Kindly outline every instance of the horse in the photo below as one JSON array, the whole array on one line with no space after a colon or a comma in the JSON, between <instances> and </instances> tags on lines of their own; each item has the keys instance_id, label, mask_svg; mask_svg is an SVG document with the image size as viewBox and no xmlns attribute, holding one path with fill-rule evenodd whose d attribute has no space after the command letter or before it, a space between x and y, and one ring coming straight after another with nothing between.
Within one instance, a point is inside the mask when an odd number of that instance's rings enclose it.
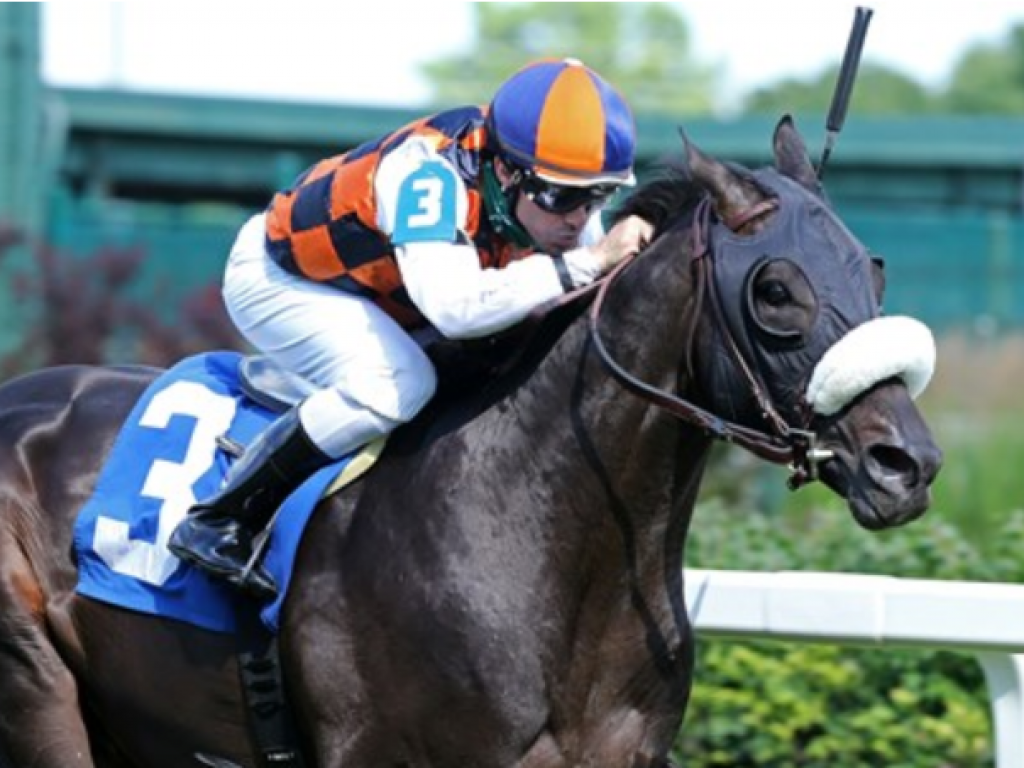
<instances>
[{"instance_id":1,"label":"horse","mask_svg":"<svg viewBox=\"0 0 1024 768\"><path fill-rule=\"evenodd\" d=\"M684 135L681 160L629 194L617 215L641 214L656 226L651 243L592 292L553 311L498 376L436 402L393 436L376 466L354 485L320 501L301 543L277 642L304 763L321 768L565 768L572 766L669 767L671 745L683 722L693 674L694 636L684 600L682 555L711 446L720 438L793 468L793 485L817 479L844 498L858 524L871 531L905 524L924 513L943 458L914 399L929 374L927 343L881 312L883 267L839 220L819 182L801 134L787 115L774 127L772 165L754 170L709 156ZM138 367L60 366L25 374L0 388L0 765L13 768L156 768L256 766L262 761L250 739L232 637L112 606L78 595L70 531L125 417L159 372Z\"/></svg>"}]
</instances>

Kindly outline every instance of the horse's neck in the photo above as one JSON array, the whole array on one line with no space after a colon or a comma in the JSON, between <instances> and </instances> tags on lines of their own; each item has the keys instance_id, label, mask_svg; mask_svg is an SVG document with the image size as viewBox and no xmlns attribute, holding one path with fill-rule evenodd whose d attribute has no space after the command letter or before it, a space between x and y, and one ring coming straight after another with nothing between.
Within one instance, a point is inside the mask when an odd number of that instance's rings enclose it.
<instances>
[{"instance_id":1,"label":"horse's neck","mask_svg":"<svg viewBox=\"0 0 1024 768\"><path fill-rule=\"evenodd\" d=\"M558 545L555 556L608 564L603 558L632 557L662 568L665 557L679 557L709 446L708 439L627 391L607 374L586 334L585 318L579 319L569 330L525 385L510 397L510 408L501 410L507 426L513 422L519 431L517 470L528 473L527 482L546 488L545 508L519 511L534 520L540 514ZM676 393L687 388L684 360L689 332L685 322L689 282L680 266L662 265L661 276L648 265L637 264L640 275L628 275L610 291L607 314L600 323L603 341L622 366L649 385ZM666 285L685 286L684 295L665 296Z\"/></svg>"},{"instance_id":2,"label":"horse's neck","mask_svg":"<svg viewBox=\"0 0 1024 768\"><path fill-rule=\"evenodd\" d=\"M401 434L360 494L354 514L321 515L315 548L329 569L337 557L323 528L333 527L350 573L374 573L380 553L392 553L396 572L424 575L422 601L428 604L434 593L450 591L472 604L481 584L492 584L495 591L514 603L575 606L587 601L598 613L629 601L631 592L653 595L664 606L668 574L679 571L684 540L709 445L709 439L628 392L607 374L588 337L586 316L575 321L535 369L510 378L511 386L483 399L490 405L469 421L442 418ZM627 273L611 293L601 328L606 345L626 369L652 386L685 395L686 287L676 273L652 274L651 264L637 264L640 280Z\"/></svg>"},{"instance_id":3,"label":"horse's neck","mask_svg":"<svg viewBox=\"0 0 1024 768\"><path fill-rule=\"evenodd\" d=\"M666 659L688 634L681 584L682 549L708 446L708 439L625 391L608 376L587 337L586 318L576 319L537 368L469 422L439 422L436 428L402 433L361 491L352 514L336 505L335 514L314 516L304 543L295 599L290 603L291 621L331 621L346 627L352 616L389 616L374 641L398 653L408 650L394 627L416 627L413 637L454 637L450 653L490 658L494 649L515 649L494 663L513 665L495 679L526 679L525 686L538 683L516 664L539 662L533 671L557 680L562 708L587 699L596 670L615 667L626 653L645 655L652 642ZM609 302L606 342L623 366L652 385L679 392L687 333L677 318L661 314L666 297L654 294ZM637 684L634 673L644 660L617 666L627 678L612 686L618 692ZM451 672L433 669L429 657L416 662L446 680Z\"/></svg>"}]
</instances>

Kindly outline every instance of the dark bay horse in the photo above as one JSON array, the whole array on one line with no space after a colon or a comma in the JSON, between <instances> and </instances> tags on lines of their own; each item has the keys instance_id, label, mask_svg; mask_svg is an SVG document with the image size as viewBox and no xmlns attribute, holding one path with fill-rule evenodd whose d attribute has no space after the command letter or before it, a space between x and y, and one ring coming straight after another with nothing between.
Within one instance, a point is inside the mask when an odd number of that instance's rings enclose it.
<instances>
[{"instance_id":1,"label":"dark bay horse","mask_svg":"<svg viewBox=\"0 0 1024 768\"><path fill-rule=\"evenodd\" d=\"M304 538L282 618L281 657L307 763L321 768L567 768L571 766L664 767L688 702L694 643L684 601L682 555L700 481L714 437L732 440L769 459L795 462L798 482L814 474L844 497L859 524L872 530L903 524L923 514L942 457L911 397L928 377L927 352L896 318L880 317L881 268L836 217L820 190L802 139L786 117L774 133L775 166L753 172L712 159L687 142L681 175L667 175L636 191L623 207L656 223L656 240L593 301L601 315L573 314L540 355L527 355L500 379L443 409L440 404L394 436L379 464L358 484L322 502ZM75 513L87 499L120 425L156 372L144 369L61 367L26 375L0 387L0 762L6 768L168 768L257 765L246 727L232 638L76 596L71 534Z\"/></svg>"}]
</instances>

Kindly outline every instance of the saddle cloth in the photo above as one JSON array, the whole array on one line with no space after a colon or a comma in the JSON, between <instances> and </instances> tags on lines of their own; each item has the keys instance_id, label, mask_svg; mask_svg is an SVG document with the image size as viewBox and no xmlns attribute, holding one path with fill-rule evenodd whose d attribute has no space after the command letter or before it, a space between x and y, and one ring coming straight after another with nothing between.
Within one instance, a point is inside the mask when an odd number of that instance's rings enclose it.
<instances>
[{"instance_id":1,"label":"saddle cloth","mask_svg":"<svg viewBox=\"0 0 1024 768\"><path fill-rule=\"evenodd\" d=\"M79 570L78 592L90 598L136 611L176 619L216 632L235 632L235 601L245 599L233 588L176 559L165 547L171 533L193 503L217 491L233 458L221 445L221 435L246 446L278 415L245 396L238 379L241 354L221 351L188 357L155 380L139 400L116 439L93 494L79 514L73 535ZM284 502L275 523L263 563L280 585L279 597L261 609L261 620L272 633L277 631L281 605L287 593L292 566L306 524L321 496L341 486L336 481L358 451L317 472ZM364 456L356 464L363 472L369 465Z\"/></svg>"}]
</instances>

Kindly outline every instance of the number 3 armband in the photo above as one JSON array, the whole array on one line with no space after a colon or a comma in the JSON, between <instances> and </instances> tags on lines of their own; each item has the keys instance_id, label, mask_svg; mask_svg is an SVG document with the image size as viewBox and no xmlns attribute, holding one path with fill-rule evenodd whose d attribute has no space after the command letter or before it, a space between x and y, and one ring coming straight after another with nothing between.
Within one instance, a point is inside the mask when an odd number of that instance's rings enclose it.
<instances>
[{"instance_id":1,"label":"number 3 armband","mask_svg":"<svg viewBox=\"0 0 1024 768\"><path fill-rule=\"evenodd\" d=\"M418 242L453 242L457 239L459 226L458 203L460 181L451 167L440 159L425 160L401 181L398 191L394 228L391 239L395 246Z\"/></svg>"}]
</instances>

